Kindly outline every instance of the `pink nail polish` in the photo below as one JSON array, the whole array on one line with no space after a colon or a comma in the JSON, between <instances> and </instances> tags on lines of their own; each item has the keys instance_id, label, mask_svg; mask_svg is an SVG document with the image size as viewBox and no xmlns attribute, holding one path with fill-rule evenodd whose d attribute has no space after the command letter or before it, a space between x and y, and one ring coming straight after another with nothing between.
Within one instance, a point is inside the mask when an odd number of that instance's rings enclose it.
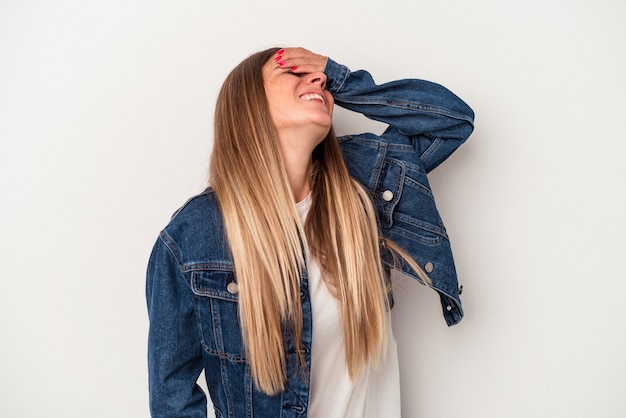
<instances>
[{"instance_id":1,"label":"pink nail polish","mask_svg":"<svg viewBox=\"0 0 626 418\"><path fill-rule=\"evenodd\" d=\"M281 66L285 65L285 61L282 61L277 64L280 66Z\"/></svg>"},{"instance_id":2,"label":"pink nail polish","mask_svg":"<svg viewBox=\"0 0 626 418\"><path fill-rule=\"evenodd\" d=\"M290 68L292 69L290 70L295 71L298 67L297 66L294 66Z\"/></svg>"},{"instance_id":3,"label":"pink nail polish","mask_svg":"<svg viewBox=\"0 0 626 418\"><path fill-rule=\"evenodd\" d=\"M285 50L283 49L281 49L277 51L276 54L277 55L281 55L283 54Z\"/></svg>"},{"instance_id":4,"label":"pink nail polish","mask_svg":"<svg viewBox=\"0 0 626 418\"><path fill-rule=\"evenodd\" d=\"M274 57L274 60L278 62L279 61L282 59L282 56L279 55L279 56Z\"/></svg>"}]
</instances>

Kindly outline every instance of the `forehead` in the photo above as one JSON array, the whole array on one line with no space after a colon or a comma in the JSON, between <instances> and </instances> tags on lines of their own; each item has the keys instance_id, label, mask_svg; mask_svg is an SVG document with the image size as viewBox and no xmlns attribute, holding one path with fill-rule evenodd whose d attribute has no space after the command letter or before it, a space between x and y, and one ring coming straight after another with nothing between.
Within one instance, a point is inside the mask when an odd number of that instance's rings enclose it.
<instances>
[{"instance_id":1,"label":"forehead","mask_svg":"<svg viewBox=\"0 0 626 418\"><path fill-rule=\"evenodd\" d=\"M274 76L279 74L285 69L280 67L276 61L272 57L266 61L262 68L262 72L264 81L266 81L270 79Z\"/></svg>"}]
</instances>

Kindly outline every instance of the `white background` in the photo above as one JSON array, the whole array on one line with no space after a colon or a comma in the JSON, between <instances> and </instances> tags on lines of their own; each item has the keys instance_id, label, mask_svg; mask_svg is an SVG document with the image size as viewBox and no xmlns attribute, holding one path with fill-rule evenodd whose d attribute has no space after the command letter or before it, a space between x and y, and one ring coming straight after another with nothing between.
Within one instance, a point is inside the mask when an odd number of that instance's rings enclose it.
<instances>
[{"instance_id":1,"label":"white background","mask_svg":"<svg viewBox=\"0 0 626 418\"><path fill-rule=\"evenodd\" d=\"M217 92L228 71L251 52L271 46L300 45L330 56L353 69L368 68L378 83L411 76L445 84L476 110L476 130L468 142L430 176L450 236L462 285L466 317L458 326L446 328L436 295L413 282L399 279L393 323L400 350L404 416L429 418L626 417L625 262L626 52L626 4L622 0L432 1L228 1L0 1L0 415L4 417L148 417L144 280L148 254L159 231L186 198L204 188L212 135L212 114ZM376 130L380 127L338 109L335 122L338 133Z\"/></svg>"}]
</instances>

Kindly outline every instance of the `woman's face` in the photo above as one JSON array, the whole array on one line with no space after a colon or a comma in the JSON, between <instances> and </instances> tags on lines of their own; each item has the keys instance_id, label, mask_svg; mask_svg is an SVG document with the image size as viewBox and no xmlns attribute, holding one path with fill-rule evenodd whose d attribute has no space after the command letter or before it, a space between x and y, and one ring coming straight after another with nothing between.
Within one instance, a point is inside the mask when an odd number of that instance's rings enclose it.
<instances>
[{"instance_id":1,"label":"woman's face","mask_svg":"<svg viewBox=\"0 0 626 418\"><path fill-rule=\"evenodd\" d=\"M271 58L263 67L263 75L265 91L270 111L274 124L280 133L291 131L298 132L309 131L316 136L321 135L319 142L328 134L331 126L334 101L331 93L325 89L326 83L326 77L323 72L295 74L289 69L282 68Z\"/></svg>"}]
</instances>

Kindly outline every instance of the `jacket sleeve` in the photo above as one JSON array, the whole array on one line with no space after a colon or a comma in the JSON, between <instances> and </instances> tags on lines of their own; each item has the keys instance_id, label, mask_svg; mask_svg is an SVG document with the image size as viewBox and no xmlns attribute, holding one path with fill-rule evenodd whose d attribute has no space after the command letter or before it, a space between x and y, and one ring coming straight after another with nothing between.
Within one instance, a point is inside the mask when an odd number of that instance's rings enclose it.
<instances>
[{"instance_id":1,"label":"jacket sleeve","mask_svg":"<svg viewBox=\"0 0 626 418\"><path fill-rule=\"evenodd\" d=\"M326 65L327 87L332 94L337 105L362 114L369 118L390 125L381 138L385 140L400 136L406 136L422 160L428 173L441 163L469 137L474 128L474 113L468 105L445 87L429 81L414 79L399 80L377 85L367 71L361 70L353 72L329 58Z\"/></svg>"},{"instance_id":2,"label":"jacket sleeve","mask_svg":"<svg viewBox=\"0 0 626 418\"><path fill-rule=\"evenodd\" d=\"M148 355L150 408L152 418L180 417L207 418L206 395L196 383L197 379L203 368L201 343L196 325L192 292L180 270L172 253L160 237L153 248L148 265L146 287L146 291L149 320Z\"/></svg>"}]
</instances>

